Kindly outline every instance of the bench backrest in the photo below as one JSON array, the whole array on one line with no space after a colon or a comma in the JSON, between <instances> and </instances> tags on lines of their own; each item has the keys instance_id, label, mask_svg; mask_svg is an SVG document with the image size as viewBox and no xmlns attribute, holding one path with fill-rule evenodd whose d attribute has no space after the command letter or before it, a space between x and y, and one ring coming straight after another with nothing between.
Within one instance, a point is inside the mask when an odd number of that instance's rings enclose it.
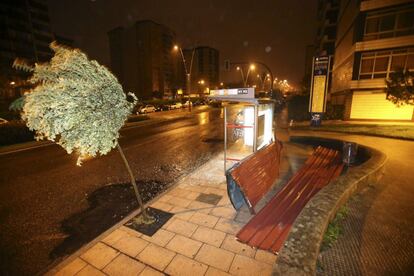
<instances>
[{"instance_id":1,"label":"bench backrest","mask_svg":"<svg viewBox=\"0 0 414 276\"><path fill-rule=\"evenodd\" d=\"M279 175L280 159L282 144L278 140L261 149L228 171L227 175L227 179L232 178L237 184L243 194L244 199L252 213L254 213L254 208L260 200L269 190L275 182Z\"/></svg>"}]
</instances>

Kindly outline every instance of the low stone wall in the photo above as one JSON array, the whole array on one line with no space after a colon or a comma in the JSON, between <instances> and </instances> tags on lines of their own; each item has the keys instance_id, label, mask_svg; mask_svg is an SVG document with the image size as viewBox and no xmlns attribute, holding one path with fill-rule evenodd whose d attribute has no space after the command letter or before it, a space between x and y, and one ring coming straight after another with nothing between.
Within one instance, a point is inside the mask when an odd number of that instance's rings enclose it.
<instances>
[{"instance_id":1,"label":"low stone wall","mask_svg":"<svg viewBox=\"0 0 414 276\"><path fill-rule=\"evenodd\" d=\"M351 169L345 174L339 177L325 187L309 201L296 220L292 227L284 246L279 253L277 260L273 268L273 275L315 275L318 256L323 237L329 223L335 216L339 208L346 203L351 196L369 184L376 183L382 175L384 165L387 159L386 155L375 149L364 146L364 150L371 156L365 163ZM305 137L316 142L316 137ZM338 139L331 142L337 143ZM320 138L326 142L326 138Z\"/></svg>"}]
</instances>

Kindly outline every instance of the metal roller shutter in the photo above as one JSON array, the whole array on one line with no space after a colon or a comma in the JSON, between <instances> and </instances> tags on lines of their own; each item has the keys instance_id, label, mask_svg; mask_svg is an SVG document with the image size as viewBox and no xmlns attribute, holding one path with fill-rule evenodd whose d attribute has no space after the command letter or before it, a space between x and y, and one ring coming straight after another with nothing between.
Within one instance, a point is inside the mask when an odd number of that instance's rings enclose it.
<instances>
[{"instance_id":1,"label":"metal roller shutter","mask_svg":"<svg viewBox=\"0 0 414 276\"><path fill-rule=\"evenodd\" d=\"M371 92L359 92L357 91L353 93L352 100L350 119L367 119L390 120L412 120L413 114L414 106L409 105L405 105L400 107L396 107L392 102L386 100L386 94L381 91Z\"/></svg>"}]
</instances>

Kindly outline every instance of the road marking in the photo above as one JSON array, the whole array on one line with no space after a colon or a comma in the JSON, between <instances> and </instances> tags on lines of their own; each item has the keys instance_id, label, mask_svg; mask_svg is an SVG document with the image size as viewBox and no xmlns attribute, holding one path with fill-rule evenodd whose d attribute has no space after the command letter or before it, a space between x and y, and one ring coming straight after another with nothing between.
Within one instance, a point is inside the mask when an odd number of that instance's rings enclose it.
<instances>
[{"instance_id":1,"label":"road marking","mask_svg":"<svg viewBox=\"0 0 414 276\"><path fill-rule=\"evenodd\" d=\"M42 144L38 145L34 145L25 147L18 149L11 150L3 152L0 152L0 156L1 156L14 153L20 152L33 149L44 147L52 145L54 145L54 143L47 141L43 142L38 142Z\"/></svg>"}]
</instances>

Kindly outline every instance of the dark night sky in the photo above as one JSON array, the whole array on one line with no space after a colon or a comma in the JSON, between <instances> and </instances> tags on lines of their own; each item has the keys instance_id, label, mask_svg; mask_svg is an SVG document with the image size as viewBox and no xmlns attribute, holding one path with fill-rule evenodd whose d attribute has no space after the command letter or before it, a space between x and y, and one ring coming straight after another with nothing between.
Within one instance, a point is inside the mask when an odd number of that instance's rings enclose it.
<instances>
[{"instance_id":1,"label":"dark night sky","mask_svg":"<svg viewBox=\"0 0 414 276\"><path fill-rule=\"evenodd\" d=\"M280 79L285 78L292 82L298 83L304 75L305 51L306 44L312 44L316 31L316 0L261 0L253 1L207 0L203 1L193 0L144 0L49 0L49 11L54 31L75 40L75 46L81 48L93 58L104 64L109 66L109 49L107 35L108 30L121 25L125 26L131 24L137 20L150 19L167 26L176 32L178 40L183 47L190 47L195 44L216 47L220 52L221 65L224 58L232 61L253 60L262 61L270 66L275 76ZM235 78L236 71L231 74L221 73L221 79Z\"/></svg>"}]
</instances>

